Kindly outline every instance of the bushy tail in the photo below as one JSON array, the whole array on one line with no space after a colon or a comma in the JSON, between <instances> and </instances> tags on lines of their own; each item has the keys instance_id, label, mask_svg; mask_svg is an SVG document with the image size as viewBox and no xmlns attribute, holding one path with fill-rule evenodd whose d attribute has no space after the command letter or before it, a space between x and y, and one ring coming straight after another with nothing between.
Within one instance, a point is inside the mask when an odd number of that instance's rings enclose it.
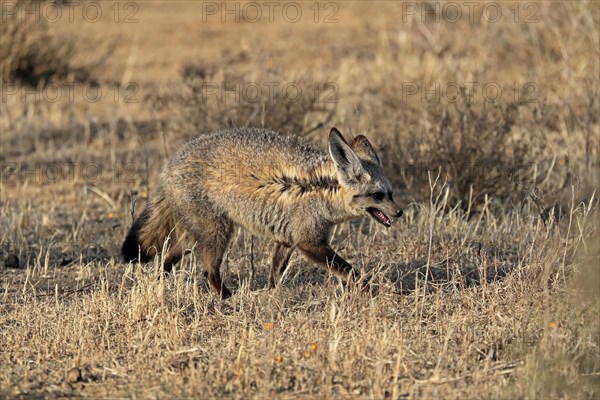
<instances>
[{"instance_id":1,"label":"bushy tail","mask_svg":"<svg viewBox=\"0 0 600 400\"><path fill-rule=\"evenodd\" d=\"M137 260L141 262L149 262L161 250L167 237L172 234L175 226L175 220L171 208L160 189L153 202L148 204L142 213L136 218L129 231L124 241L121 249L121 253L125 261L129 262Z\"/></svg>"}]
</instances>

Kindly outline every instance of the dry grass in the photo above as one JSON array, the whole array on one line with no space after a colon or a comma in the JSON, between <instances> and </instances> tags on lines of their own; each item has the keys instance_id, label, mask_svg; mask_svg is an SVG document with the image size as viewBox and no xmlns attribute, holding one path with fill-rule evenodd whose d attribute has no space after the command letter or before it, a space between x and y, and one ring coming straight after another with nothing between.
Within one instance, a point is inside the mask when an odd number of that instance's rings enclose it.
<instances>
[{"instance_id":1,"label":"dry grass","mask_svg":"<svg viewBox=\"0 0 600 400\"><path fill-rule=\"evenodd\" d=\"M514 22L507 5L502 22L420 22L419 17L403 21L402 7L394 3L339 3L338 24L314 24L310 18L292 26L284 21L222 24L217 18L201 24L201 5L192 2L172 3L139 3L138 24L115 24L109 12L96 25L80 21L52 25L52 32L89 43L101 38L117 45L103 68L95 72L104 94L96 103L64 97L55 102L3 92L1 128L0 235L0 397L44 396L200 398L337 397L374 398L597 398L600 394L600 289L598 205L600 122L598 115L598 5L594 3L536 3L538 23ZM365 221L340 225L333 234L332 245L380 288L376 296L356 293L296 254L280 288L266 291L270 245L238 232L223 266L227 286L237 289L230 301L217 300L198 273L201 262L189 253L171 277L159 275L160 260L146 265L122 264L117 251L131 220L132 203L138 210L152 191L162 165L181 142L199 132L230 125L262 125L308 136L322 145L330 124L348 133L366 133L378 145L407 215L389 231ZM204 82L228 85L271 82L305 85L335 82L337 104L309 96L290 104L280 96L262 101L204 101L198 88ZM496 104L486 104L480 91L467 103L405 94L403 83L432 85L475 81L508 87L536 83L536 104L505 96ZM137 102L114 101L111 85L118 81L126 96L129 81L135 83ZM2 31L2 43L18 40ZM491 162L496 169L479 169Z\"/></svg>"}]
</instances>

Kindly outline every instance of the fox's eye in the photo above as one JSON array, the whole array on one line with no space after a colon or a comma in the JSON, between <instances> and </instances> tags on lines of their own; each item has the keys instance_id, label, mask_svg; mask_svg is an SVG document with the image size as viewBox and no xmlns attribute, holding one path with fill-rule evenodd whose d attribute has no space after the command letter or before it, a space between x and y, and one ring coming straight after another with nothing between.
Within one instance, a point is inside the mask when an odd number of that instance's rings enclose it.
<instances>
[{"instance_id":1,"label":"fox's eye","mask_svg":"<svg viewBox=\"0 0 600 400\"><path fill-rule=\"evenodd\" d=\"M375 200L380 201L385 197L385 194L382 192L375 192L377 193L373 193L372 196Z\"/></svg>"}]
</instances>

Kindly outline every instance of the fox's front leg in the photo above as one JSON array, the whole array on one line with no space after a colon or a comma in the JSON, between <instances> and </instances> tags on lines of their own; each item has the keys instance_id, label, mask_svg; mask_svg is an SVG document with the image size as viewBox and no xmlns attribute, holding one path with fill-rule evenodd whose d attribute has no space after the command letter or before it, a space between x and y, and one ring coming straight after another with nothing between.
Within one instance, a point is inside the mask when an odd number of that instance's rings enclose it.
<instances>
[{"instance_id":1,"label":"fox's front leg","mask_svg":"<svg viewBox=\"0 0 600 400\"><path fill-rule=\"evenodd\" d=\"M308 242L299 244L298 246L310 259L327 268L342 279L358 282L359 278L358 272L346 261L341 257L325 242Z\"/></svg>"},{"instance_id":2,"label":"fox's front leg","mask_svg":"<svg viewBox=\"0 0 600 400\"><path fill-rule=\"evenodd\" d=\"M272 289L276 287L276 283L285 271L291 255L294 249L294 247L287 246L283 244L277 243L274 251L271 270L269 280L269 288Z\"/></svg>"}]
</instances>

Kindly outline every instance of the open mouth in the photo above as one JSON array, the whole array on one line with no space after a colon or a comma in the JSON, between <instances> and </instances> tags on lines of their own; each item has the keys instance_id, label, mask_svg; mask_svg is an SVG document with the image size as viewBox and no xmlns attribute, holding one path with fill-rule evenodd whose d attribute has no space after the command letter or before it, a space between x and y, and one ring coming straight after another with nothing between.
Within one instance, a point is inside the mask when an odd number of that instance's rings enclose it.
<instances>
[{"instance_id":1,"label":"open mouth","mask_svg":"<svg viewBox=\"0 0 600 400\"><path fill-rule=\"evenodd\" d=\"M373 207L368 207L370 208L367 208L368 213L378 222L387 227L391 227L391 219L385 214L381 211Z\"/></svg>"}]
</instances>

